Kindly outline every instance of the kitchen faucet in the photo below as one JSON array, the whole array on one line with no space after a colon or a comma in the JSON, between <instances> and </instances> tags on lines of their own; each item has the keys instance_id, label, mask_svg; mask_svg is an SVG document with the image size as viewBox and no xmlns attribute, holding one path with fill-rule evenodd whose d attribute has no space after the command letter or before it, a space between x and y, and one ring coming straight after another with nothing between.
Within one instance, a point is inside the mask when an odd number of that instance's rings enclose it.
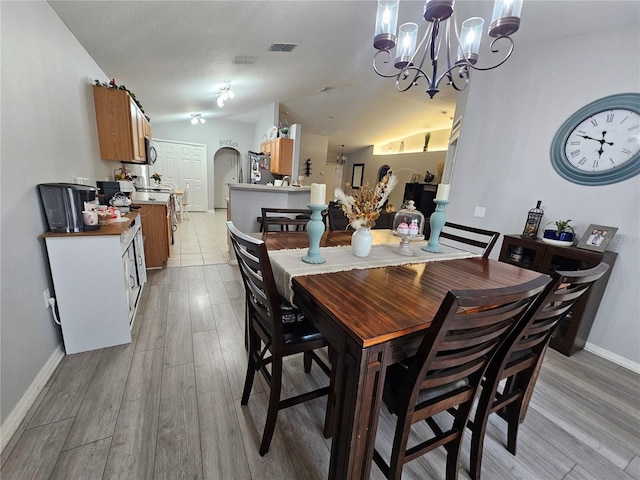
<instances>
[{"instance_id":1,"label":"kitchen faucet","mask_svg":"<svg viewBox=\"0 0 640 480\"><path fill-rule=\"evenodd\" d=\"M290 180L290 176L286 175L282 178L282 186L289 186Z\"/></svg>"}]
</instances>

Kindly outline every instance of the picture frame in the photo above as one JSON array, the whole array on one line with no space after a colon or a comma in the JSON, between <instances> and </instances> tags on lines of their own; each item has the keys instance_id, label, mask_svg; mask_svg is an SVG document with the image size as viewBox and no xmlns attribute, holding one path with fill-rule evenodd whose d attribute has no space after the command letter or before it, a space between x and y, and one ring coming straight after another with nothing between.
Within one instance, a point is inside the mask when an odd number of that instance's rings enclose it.
<instances>
[{"instance_id":1,"label":"picture frame","mask_svg":"<svg viewBox=\"0 0 640 480\"><path fill-rule=\"evenodd\" d=\"M352 176L351 187L354 189L359 189L362 185L363 181L364 163L357 163L353 165Z\"/></svg>"},{"instance_id":2,"label":"picture frame","mask_svg":"<svg viewBox=\"0 0 640 480\"><path fill-rule=\"evenodd\" d=\"M419 174L413 174L411 179L411 183L419 183L421 179L421 175Z\"/></svg>"},{"instance_id":3,"label":"picture frame","mask_svg":"<svg viewBox=\"0 0 640 480\"><path fill-rule=\"evenodd\" d=\"M577 245L578 248L600 252L604 252L607 246L611 241L618 229L617 227L606 226L594 224L591 224L585 231Z\"/></svg>"}]
</instances>

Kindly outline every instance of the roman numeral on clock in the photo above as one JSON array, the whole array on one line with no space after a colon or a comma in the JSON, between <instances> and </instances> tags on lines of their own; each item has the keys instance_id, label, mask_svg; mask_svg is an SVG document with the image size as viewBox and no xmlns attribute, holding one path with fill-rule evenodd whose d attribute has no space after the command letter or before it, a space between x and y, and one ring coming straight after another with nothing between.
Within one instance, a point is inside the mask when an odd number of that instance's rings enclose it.
<instances>
[{"instance_id":1,"label":"roman numeral on clock","mask_svg":"<svg viewBox=\"0 0 640 480\"><path fill-rule=\"evenodd\" d=\"M612 113L608 114L607 113L606 119L606 123L612 123L614 119L614 114Z\"/></svg>"}]
</instances>

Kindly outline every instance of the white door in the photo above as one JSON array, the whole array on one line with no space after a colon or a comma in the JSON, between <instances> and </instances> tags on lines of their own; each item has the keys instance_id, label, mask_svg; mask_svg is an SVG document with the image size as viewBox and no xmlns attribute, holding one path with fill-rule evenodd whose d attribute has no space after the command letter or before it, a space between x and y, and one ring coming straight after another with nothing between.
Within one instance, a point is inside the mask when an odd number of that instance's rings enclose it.
<instances>
[{"instance_id":1,"label":"white door","mask_svg":"<svg viewBox=\"0 0 640 480\"><path fill-rule=\"evenodd\" d=\"M206 211L207 207L206 153L206 145L160 140L152 140L158 154L158 160L154 166L156 171L162 175L163 181L175 183L182 190L188 183L190 187L188 195L188 211Z\"/></svg>"}]
</instances>

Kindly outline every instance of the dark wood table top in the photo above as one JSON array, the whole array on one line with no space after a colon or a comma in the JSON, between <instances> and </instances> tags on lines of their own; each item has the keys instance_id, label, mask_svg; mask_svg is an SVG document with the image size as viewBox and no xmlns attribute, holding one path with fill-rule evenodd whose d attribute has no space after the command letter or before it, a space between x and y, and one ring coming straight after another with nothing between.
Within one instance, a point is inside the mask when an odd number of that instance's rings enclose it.
<instances>
[{"instance_id":1,"label":"dark wood table top","mask_svg":"<svg viewBox=\"0 0 640 480\"><path fill-rule=\"evenodd\" d=\"M536 278L541 274L497 261L474 258L430 262L398 266L357 270L294 277L292 281L293 289L313 298L323 311L337 323L363 348L427 328L449 289L469 289L492 288L516 285ZM304 232L272 232L267 235L265 241L269 250L308 247L308 234ZM321 247L349 245L353 231L329 231L324 233L320 243ZM399 237L393 237L388 229L372 230L374 244L379 244L400 241Z\"/></svg>"},{"instance_id":2,"label":"dark wood table top","mask_svg":"<svg viewBox=\"0 0 640 480\"><path fill-rule=\"evenodd\" d=\"M292 281L294 291L313 298L326 315L331 318L363 348L378 344L427 328L449 289L470 289L495 288L520 284L538 277L539 273L496 261L478 258L468 258L398 266L294 277Z\"/></svg>"}]
</instances>

